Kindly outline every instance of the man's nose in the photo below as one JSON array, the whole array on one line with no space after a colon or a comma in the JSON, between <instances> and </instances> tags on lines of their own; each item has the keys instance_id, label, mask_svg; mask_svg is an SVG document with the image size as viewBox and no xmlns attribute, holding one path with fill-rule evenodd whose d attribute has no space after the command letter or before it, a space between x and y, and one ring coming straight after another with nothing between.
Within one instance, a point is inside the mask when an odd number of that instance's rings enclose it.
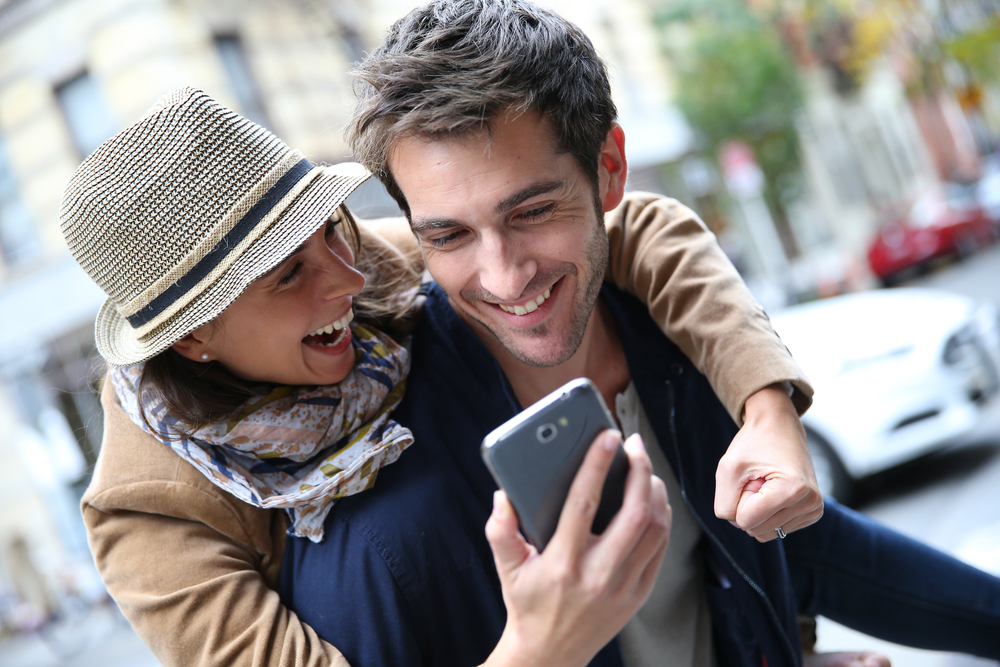
<instances>
[{"instance_id":1,"label":"man's nose","mask_svg":"<svg viewBox=\"0 0 1000 667\"><path fill-rule=\"evenodd\" d=\"M513 301L521 297L526 287L536 273L537 265L535 261L528 257L523 248L519 248L511 239L502 236L486 240L480 247L478 262L480 267L479 278L481 286L497 298L506 301Z\"/></svg>"}]
</instances>

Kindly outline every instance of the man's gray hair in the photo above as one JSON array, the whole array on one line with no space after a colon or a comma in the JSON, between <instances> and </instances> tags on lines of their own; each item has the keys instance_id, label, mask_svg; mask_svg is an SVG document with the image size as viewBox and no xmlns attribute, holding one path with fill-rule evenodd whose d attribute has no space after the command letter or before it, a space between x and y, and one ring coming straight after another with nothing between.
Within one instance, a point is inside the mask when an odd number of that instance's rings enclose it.
<instances>
[{"instance_id":1,"label":"man's gray hair","mask_svg":"<svg viewBox=\"0 0 1000 667\"><path fill-rule=\"evenodd\" d=\"M573 154L584 174L596 188L600 150L618 113L612 100L607 72L589 39L577 27L556 14L522 0L438 0L413 11L392 26L380 46L354 68L359 101L347 133L355 157L379 177L408 217L410 210L387 164L393 145L402 138L419 137L434 139L486 130L501 112L536 112L553 124L557 150Z\"/></svg>"}]
</instances>

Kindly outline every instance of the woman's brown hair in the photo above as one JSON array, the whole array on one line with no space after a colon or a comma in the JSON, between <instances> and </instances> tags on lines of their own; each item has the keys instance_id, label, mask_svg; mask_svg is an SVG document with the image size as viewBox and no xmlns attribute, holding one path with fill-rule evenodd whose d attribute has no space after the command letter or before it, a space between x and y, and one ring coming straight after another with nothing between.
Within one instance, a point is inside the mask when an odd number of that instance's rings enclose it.
<instances>
[{"instance_id":1,"label":"woman's brown hair","mask_svg":"<svg viewBox=\"0 0 1000 667\"><path fill-rule=\"evenodd\" d=\"M143 419L151 431L158 432L147 413L148 398L164 405L170 415L184 426L172 427L184 437L207 425L231 415L250 398L268 393L270 385L245 380L233 374L217 362L199 362L188 359L171 348L145 362L137 391ZM366 287L354 300L355 319L359 323L375 327L396 338L405 336L420 311L416 296L422 271L420 258L405 255L377 235L359 226L346 207L342 205L340 212L344 221L342 232L352 247L356 268L366 276Z\"/></svg>"}]
</instances>

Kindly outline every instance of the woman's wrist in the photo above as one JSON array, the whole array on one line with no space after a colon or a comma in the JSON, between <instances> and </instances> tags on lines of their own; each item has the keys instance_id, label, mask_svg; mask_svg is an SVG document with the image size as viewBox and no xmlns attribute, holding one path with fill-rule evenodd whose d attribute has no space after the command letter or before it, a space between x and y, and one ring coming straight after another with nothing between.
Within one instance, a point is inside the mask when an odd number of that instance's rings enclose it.
<instances>
[{"instance_id":1,"label":"woman's wrist","mask_svg":"<svg viewBox=\"0 0 1000 667\"><path fill-rule=\"evenodd\" d=\"M747 398L744 404L743 419L743 424L756 423L778 414L786 413L790 415L798 416L790 397L790 382L780 382L762 388Z\"/></svg>"}]
</instances>

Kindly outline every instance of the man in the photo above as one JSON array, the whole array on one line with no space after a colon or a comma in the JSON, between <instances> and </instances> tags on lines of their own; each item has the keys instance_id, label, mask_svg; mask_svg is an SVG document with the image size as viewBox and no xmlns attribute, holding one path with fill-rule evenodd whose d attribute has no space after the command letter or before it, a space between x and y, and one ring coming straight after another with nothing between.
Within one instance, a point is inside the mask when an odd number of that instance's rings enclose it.
<instances>
[{"instance_id":1,"label":"man","mask_svg":"<svg viewBox=\"0 0 1000 667\"><path fill-rule=\"evenodd\" d=\"M330 516L324 545L289 540L282 581L283 598L354 664L584 664L594 656L595 664L796 665L801 663L794 597L782 545L775 538L815 522L819 511L801 496L803 473L786 485L788 469L759 463L734 475L723 465L715 488L718 461L761 457L744 449L721 403L687 358L657 330L643 308L621 294L601 287L608 250L599 219L626 199L624 133L616 124L604 70L585 37L557 16L516 0L438 2L401 20L359 70L367 85L353 129L357 154L383 181L406 213L437 285L430 287L425 316L414 335L414 361L405 399L395 413L420 444L382 473L373 491L342 500ZM566 381L584 375L595 381L625 431L643 435L626 443L632 466L624 507L607 532L596 538L586 530L609 454L600 437L577 479L552 544L540 555L524 542L502 493L491 510L493 483L478 456L478 444L487 432ZM771 385L760 394L780 423L793 424L766 454L784 462L801 456L801 436L787 392ZM863 534L839 508L814 539L850 535ZM663 207L667 215L683 215L675 203L640 198L625 204ZM672 502L672 528L660 484L649 467L665 482ZM822 600L829 582L821 578L809 594ZM846 599L859 588L850 565ZM820 602L820 612L850 606Z\"/></svg>"},{"instance_id":2,"label":"man","mask_svg":"<svg viewBox=\"0 0 1000 667\"><path fill-rule=\"evenodd\" d=\"M586 374L597 383L610 406L630 385L631 364L613 322L624 314L594 307L606 264L606 240L597 222L623 198L626 168L623 133L616 125L602 66L573 52L567 66L582 62L603 84L604 114L576 154L562 149L540 103L518 114L515 96L482 110L477 101L466 117L490 119L439 141L425 117L415 135L365 119L365 101L357 125L359 154L387 158L375 168L412 222L430 271L443 289L432 292L414 350L414 367L405 401L396 412L421 444L395 469L386 469L368 498L340 503L321 557L340 571L328 573L340 600L369 600L361 610L351 605L348 619L336 617L337 635L329 637L352 663L405 663L419 656L430 662L461 664L483 661L500 638L506 613L481 526L487 521L493 485L477 454L484 433L569 379ZM821 510L803 489L809 468L794 410L785 390L769 387L763 394L792 425L790 444L799 460L793 492L770 511L743 523L761 543L750 541L731 528L706 562L701 556L699 520L712 518L715 469L737 429L689 361L652 329L648 318L631 351L649 359L651 367L677 376L648 378L639 394L654 382L660 394L655 417L663 447L677 453L669 431L680 427L681 438L697 435L697 444L681 448L691 467L697 466L699 515L688 512L683 552L675 539L671 554L685 576L668 584L683 594L666 598L667 613L694 619L680 632L687 644L679 649L707 665L712 653L708 594L717 608L746 607L745 636L760 636L757 645L742 642L733 629L730 648L757 662L765 653L773 664L796 664L799 652L793 607L774 535L814 522ZM308 572L315 550L291 543L286 558L288 602L323 634L333 616L315 619L302 595L322 590ZM678 400L707 402L696 432L689 433L688 420L669 419L677 404L662 394L665 381L678 382ZM461 8L488 30L490 11L510 11L506 3L485 3ZM767 497L767 484L781 485L783 473L752 475L765 486L744 491L749 498ZM359 575L388 565L368 550L377 541L390 553L389 577ZM477 98L489 84L479 76L440 93L450 99L474 84ZM498 540L498 556L517 552L518 538L508 532ZM738 502L750 477L742 482L726 518L739 521ZM570 132L590 115L588 102L566 124ZM380 66L392 77L408 65L386 58ZM557 62L549 62L554 77L574 77ZM442 53L441 68L452 68L455 48ZM484 35L466 37L470 51L482 46ZM704 576L716 581L711 590L699 585ZM358 644L367 631L378 640ZM613 644L601 655L614 661ZM457 17L439 17L445 27ZM517 570L503 561L501 572ZM420 54L423 67L433 56Z\"/></svg>"},{"instance_id":3,"label":"man","mask_svg":"<svg viewBox=\"0 0 1000 667\"><path fill-rule=\"evenodd\" d=\"M546 44L544 55L531 51L519 54L516 46L492 55L510 60L495 67L483 63L453 71L454 62L475 56L476 44L488 36L467 36L466 43L438 48L433 41L408 48L402 38L420 34L417 22L431 11L408 16L391 28L382 47L360 67L356 74L374 85L361 88L353 131L355 151L382 180L409 218L411 206L399 188L398 175L388 168L388 154L397 139L410 131L426 137L461 134L488 127L488 118L510 104L559 110L561 150L573 151L591 182L596 176L592 162L611 127L616 113L603 65L582 33L580 44ZM804 436L793 405L783 393L792 394L801 411L808 407L812 392L801 376L790 375L770 380L782 382L740 399L745 402L744 413L732 415L745 426L719 465L715 507L718 517L732 521L761 540L775 539L777 527L788 533L815 522L822 514L822 499L817 489ZM474 18L487 34L490 25L503 20L503 5L462 6L458 3L440 7L439 23L446 29L452 18ZM390 90L385 84L394 80L395 73L412 67L434 78L418 92L404 83ZM529 70L537 85L518 85L517 78ZM751 366L751 361L742 357L717 362ZM748 483L763 483L759 493L744 493ZM707 332L721 323L693 323ZM581 78L578 82L568 78L567 71ZM719 331L718 344L722 347L724 336ZM407 105L419 105L413 114ZM434 108L442 108L442 113L435 117ZM601 207L594 205L600 219ZM546 95L550 99L530 99Z\"/></svg>"}]
</instances>

